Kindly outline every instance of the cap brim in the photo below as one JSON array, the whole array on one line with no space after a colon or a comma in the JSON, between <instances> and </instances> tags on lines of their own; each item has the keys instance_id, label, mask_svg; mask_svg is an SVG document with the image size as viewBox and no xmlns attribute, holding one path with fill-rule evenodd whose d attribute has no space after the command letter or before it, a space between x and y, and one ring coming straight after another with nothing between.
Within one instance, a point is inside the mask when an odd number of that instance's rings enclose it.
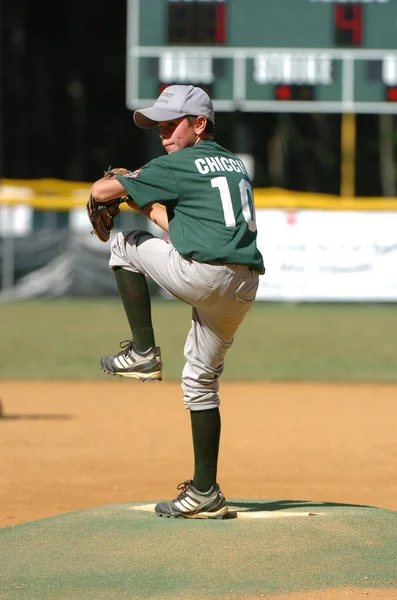
<instances>
[{"instance_id":1,"label":"cap brim","mask_svg":"<svg viewBox=\"0 0 397 600\"><path fill-rule=\"evenodd\" d=\"M135 111L133 116L135 124L139 127L145 129L154 127L160 122L168 121L180 118L187 115L183 113L177 112L173 112L157 106Z\"/></svg>"}]
</instances>

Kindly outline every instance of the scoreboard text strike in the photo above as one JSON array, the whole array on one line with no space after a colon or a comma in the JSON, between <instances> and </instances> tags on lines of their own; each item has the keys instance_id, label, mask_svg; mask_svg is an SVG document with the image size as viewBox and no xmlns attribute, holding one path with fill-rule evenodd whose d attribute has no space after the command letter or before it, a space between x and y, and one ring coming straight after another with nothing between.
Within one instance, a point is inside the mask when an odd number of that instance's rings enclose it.
<instances>
[{"instance_id":1,"label":"scoreboard text strike","mask_svg":"<svg viewBox=\"0 0 397 600\"><path fill-rule=\"evenodd\" d=\"M127 106L132 110L152 102L166 85L189 82L208 90L218 111L322 112L397 113L397 0L137 0L128 0Z\"/></svg>"}]
</instances>

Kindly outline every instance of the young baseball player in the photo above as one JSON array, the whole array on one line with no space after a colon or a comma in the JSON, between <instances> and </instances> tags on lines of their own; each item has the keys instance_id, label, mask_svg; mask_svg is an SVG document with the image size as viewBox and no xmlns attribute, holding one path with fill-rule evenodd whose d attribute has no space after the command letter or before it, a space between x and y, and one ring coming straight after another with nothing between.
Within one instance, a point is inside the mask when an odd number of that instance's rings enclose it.
<instances>
[{"instance_id":1,"label":"young baseball player","mask_svg":"<svg viewBox=\"0 0 397 600\"><path fill-rule=\"evenodd\" d=\"M214 110L212 100L202 89L193 86L174 85L166 88L152 107L135 111L134 120L137 126L145 129L157 127L160 139L167 154L151 161L142 168L114 178L100 179L93 184L91 193L98 202L105 202L128 194L129 203L170 234L170 243L141 230L118 233L112 240L110 261L132 334L132 339L118 354L101 357L101 365L106 372L142 380L162 380L162 363L160 348L156 346L151 317L151 307L146 275L176 297L192 306L192 319L184 350L186 362L182 374L182 385L185 407L190 410L194 455L194 478L178 485L179 495L174 500L157 504L155 510L158 515L168 517L205 518L223 518L227 513L226 501L217 482L217 469L221 424L219 408L218 381L223 371L225 354L231 346L237 329L252 306L257 292L259 275L264 273L263 259L255 244L257 238L251 182L243 163L239 158L214 141Z\"/></svg>"}]
</instances>

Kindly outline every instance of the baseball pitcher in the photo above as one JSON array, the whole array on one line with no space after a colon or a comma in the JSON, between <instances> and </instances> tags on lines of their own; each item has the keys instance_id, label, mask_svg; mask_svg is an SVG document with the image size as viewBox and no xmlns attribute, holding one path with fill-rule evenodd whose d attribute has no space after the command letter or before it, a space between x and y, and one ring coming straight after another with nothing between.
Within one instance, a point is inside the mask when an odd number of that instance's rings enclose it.
<instances>
[{"instance_id":1,"label":"baseball pitcher","mask_svg":"<svg viewBox=\"0 0 397 600\"><path fill-rule=\"evenodd\" d=\"M215 116L212 100L202 89L189 85L174 85L166 88L152 107L134 111L134 121L137 126L145 129L157 127L165 153L136 171L112 170L93 184L88 209L94 228L95 214L105 215L105 225L101 224L100 239L108 239L121 199L145 215L169 234L170 243L158 238L146 231L138 230L118 233L112 240L109 266L113 270L131 331L131 341L122 343L120 352L100 358L103 370L110 374L150 381L162 379L162 361L160 349L156 344L152 325L150 297L146 277L152 278L156 283L176 297L192 306L191 326L184 348L185 364L182 375L182 385L185 407L190 411L194 456L194 476L178 486L179 494L175 499L157 504L155 510L159 516L194 518L223 518L227 513L226 501L217 482L217 468L221 425L218 389L226 352L231 346L237 329L252 306L256 295L259 277L265 270L256 242L257 237L252 187L246 168L240 159L214 141Z\"/></svg>"}]
</instances>

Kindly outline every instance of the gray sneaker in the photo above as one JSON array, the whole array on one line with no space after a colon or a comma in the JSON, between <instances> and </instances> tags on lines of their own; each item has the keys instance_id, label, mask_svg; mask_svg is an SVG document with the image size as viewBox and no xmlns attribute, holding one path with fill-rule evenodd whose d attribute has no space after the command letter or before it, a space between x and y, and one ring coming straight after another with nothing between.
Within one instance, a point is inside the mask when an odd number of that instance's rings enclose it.
<instances>
[{"instance_id":1,"label":"gray sneaker","mask_svg":"<svg viewBox=\"0 0 397 600\"><path fill-rule=\"evenodd\" d=\"M113 355L103 356L100 361L102 370L109 374L138 379L142 381L149 381L162 380L162 362L160 348L156 346L151 348L144 353L138 353L132 341L124 341L119 344L122 349L117 355Z\"/></svg>"},{"instance_id":2,"label":"gray sneaker","mask_svg":"<svg viewBox=\"0 0 397 600\"><path fill-rule=\"evenodd\" d=\"M226 505L226 500L218 484L214 484L207 492L202 492L193 487L191 479L178 485L177 489L182 491L177 498L171 501L160 503L155 506L155 513L161 517L176 518L217 519L224 518L228 512L228 508Z\"/></svg>"}]
</instances>

